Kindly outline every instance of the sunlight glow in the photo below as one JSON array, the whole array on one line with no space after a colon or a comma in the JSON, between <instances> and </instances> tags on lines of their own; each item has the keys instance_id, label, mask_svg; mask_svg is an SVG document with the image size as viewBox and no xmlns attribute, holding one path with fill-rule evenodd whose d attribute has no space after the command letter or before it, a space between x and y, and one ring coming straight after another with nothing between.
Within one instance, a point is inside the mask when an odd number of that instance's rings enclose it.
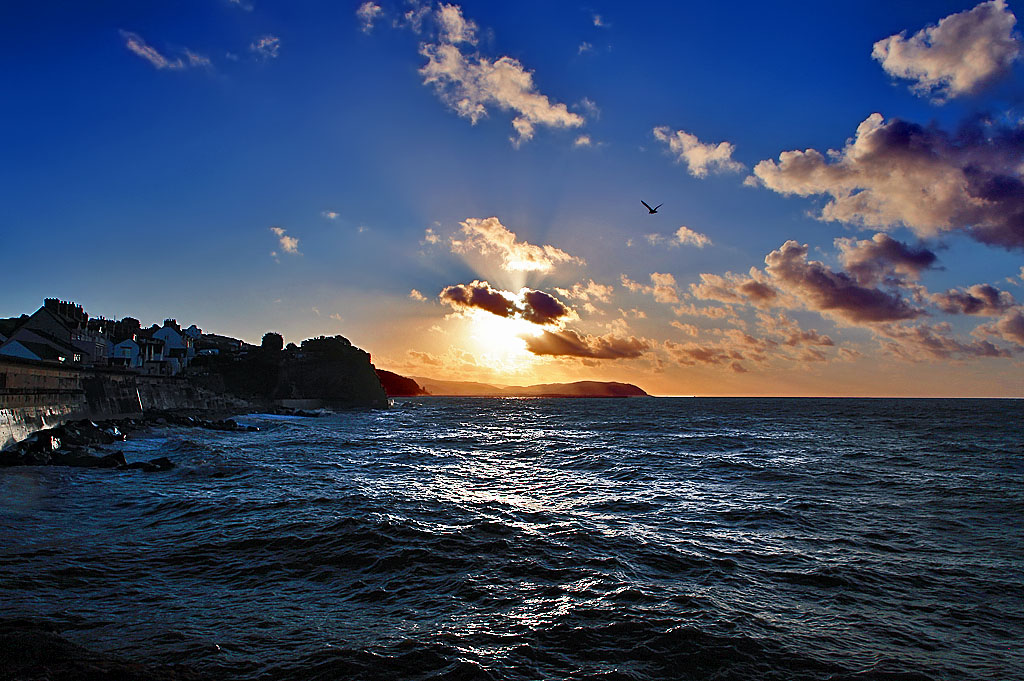
<instances>
[{"instance_id":1,"label":"sunlight glow","mask_svg":"<svg viewBox=\"0 0 1024 681\"><path fill-rule=\"evenodd\" d=\"M528 351L523 336L539 336L543 330L536 325L519 318L503 318L481 310L477 310L469 313L468 341L472 351L494 370L514 373L527 371L539 363L539 358Z\"/></svg>"}]
</instances>

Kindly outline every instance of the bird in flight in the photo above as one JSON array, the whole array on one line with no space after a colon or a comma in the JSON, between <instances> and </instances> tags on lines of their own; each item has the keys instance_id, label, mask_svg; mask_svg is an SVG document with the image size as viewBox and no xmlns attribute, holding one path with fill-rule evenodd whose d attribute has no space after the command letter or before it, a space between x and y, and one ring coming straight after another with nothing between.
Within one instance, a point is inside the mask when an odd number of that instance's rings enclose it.
<instances>
[{"instance_id":1,"label":"bird in flight","mask_svg":"<svg viewBox=\"0 0 1024 681\"><path fill-rule=\"evenodd\" d=\"M663 204L659 204L659 205L653 208L644 201L642 199L641 202L648 210L650 215L651 214L656 214L658 210Z\"/></svg>"}]
</instances>

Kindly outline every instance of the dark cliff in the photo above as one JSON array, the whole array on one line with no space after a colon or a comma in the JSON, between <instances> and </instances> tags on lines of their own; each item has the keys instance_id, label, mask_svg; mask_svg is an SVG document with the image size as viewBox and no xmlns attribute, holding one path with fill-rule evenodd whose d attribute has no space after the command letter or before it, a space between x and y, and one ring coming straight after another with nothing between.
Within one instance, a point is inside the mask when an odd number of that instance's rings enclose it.
<instances>
[{"instance_id":1,"label":"dark cliff","mask_svg":"<svg viewBox=\"0 0 1024 681\"><path fill-rule=\"evenodd\" d=\"M342 336L307 339L299 348L286 350L266 349L256 350L241 358L208 357L196 361L190 371L195 382L213 390L225 392L240 398L256 402L283 400L316 400L329 407L383 407L388 405L388 399L367 353L353 345Z\"/></svg>"},{"instance_id":2,"label":"dark cliff","mask_svg":"<svg viewBox=\"0 0 1024 681\"><path fill-rule=\"evenodd\" d=\"M386 370L377 369L376 373L386 393L390 397L401 397L427 395L429 393L425 390L414 380Z\"/></svg>"}]
</instances>

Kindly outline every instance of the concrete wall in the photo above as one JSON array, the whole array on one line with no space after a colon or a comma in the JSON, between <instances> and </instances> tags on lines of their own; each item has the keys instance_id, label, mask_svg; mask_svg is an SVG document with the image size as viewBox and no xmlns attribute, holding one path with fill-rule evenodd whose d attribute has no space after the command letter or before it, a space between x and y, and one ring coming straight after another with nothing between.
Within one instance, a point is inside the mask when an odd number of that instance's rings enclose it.
<instances>
[{"instance_id":1,"label":"concrete wall","mask_svg":"<svg viewBox=\"0 0 1024 681\"><path fill-rule=\"evenodd\" d=\"M249 405L242 401L191 385L186 379L170 377L144 376L122 370L86 368L10 357L0 357L0 450L22 440L39 430L82 419L103 420L139 417L147 410L152 410L244 412Z\"/></svg>"},{"instance_id":2,"label":"concrete wall","mask_svg":"<svg viewBox=\"0 0 1024 681\"><path fill-rule=\"evenodd\" d=\"M3 357L0 361L0 449L23 439L38 430L56 426L68 421L83 419L114 419L141 416L142 410L134 375L117 371L82 368L15 358Z\"/></svg>"}]
</instances>

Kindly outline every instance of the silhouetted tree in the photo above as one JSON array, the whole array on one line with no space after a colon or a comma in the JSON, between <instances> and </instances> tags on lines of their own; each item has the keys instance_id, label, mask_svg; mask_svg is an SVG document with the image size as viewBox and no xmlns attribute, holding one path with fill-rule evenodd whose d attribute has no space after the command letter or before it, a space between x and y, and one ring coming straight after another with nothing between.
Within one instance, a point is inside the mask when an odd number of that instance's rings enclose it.
<instances>
[{"instance_id":1,"label":"silhouetted tree","mask_svg":"<svg viewBox=\"0 0 1024 681\"><path fill-rule=\"evenodd\" d=\"M284 340L281 334L274 332L268 332L262 337L261 349L265 351L276 352L280 352L284 346Z\"/></svg>"}]
</instances>

